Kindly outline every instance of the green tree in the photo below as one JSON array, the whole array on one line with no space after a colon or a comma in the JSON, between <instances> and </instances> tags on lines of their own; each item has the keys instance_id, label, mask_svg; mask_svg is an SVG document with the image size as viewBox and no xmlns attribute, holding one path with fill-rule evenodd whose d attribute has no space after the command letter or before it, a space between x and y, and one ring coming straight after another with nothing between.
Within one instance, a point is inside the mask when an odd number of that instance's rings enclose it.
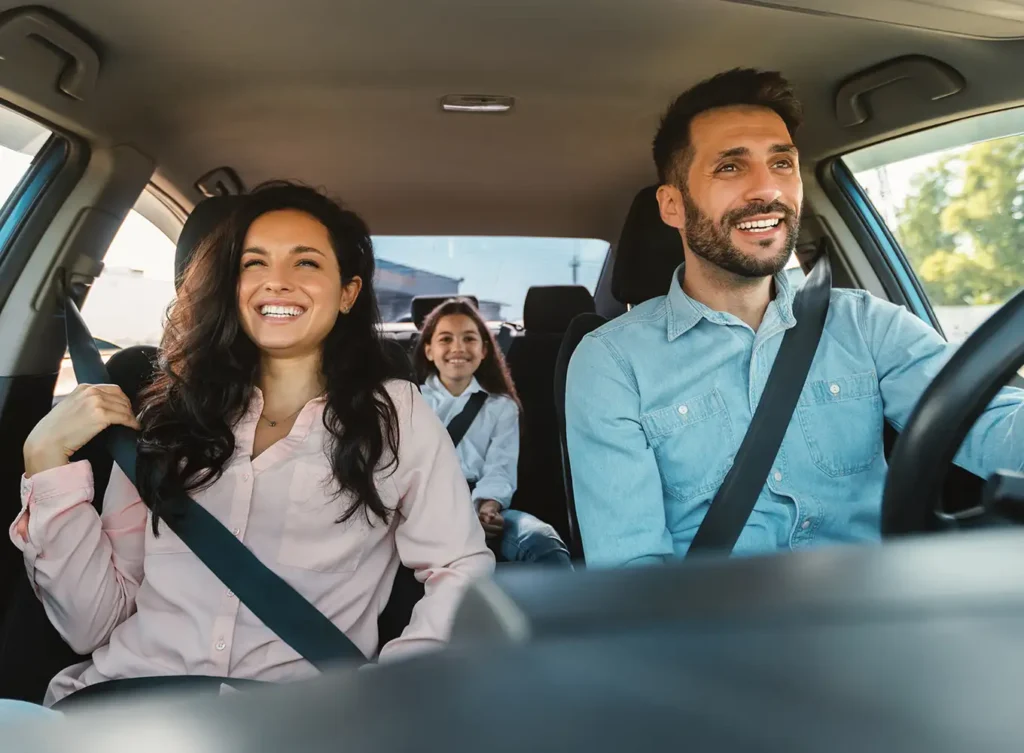
<instances>
[{"instance_id":1,"label":"green tree","mask_svg":"<svg viewBox=\"0 0 1024 753\"><path fill-rule=\"evenodd\" d=\"M932 302L941 305L973 305L1003 302L1024 286L1024 137L1010 137L976 144L941 160L912 179L911 191L898 211L897 236Z\"/></svg>"}]
</instances>

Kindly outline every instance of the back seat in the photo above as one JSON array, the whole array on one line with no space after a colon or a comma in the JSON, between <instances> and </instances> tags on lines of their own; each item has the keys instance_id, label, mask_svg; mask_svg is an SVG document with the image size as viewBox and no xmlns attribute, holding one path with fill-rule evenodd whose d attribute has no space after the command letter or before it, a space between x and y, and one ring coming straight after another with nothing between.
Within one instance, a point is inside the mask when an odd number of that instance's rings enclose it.
<instances>
[{"instance_id":1,"label":"back seat","mask_svg":"<svg viewBox=\"0 0 1024 753\"><path fill-rule=\"evenodd\" d=\"M523 406L517 492L512 507L532 514L554 526L565 541L570 536L563 482L554 390L555 365L563 336L574 316L595 311L594 299L586 287L574 285L560 286L533 286L527 292L523 311L524 331L513 339L507 358L510 371Z\"/></svg>"}]
</instances>

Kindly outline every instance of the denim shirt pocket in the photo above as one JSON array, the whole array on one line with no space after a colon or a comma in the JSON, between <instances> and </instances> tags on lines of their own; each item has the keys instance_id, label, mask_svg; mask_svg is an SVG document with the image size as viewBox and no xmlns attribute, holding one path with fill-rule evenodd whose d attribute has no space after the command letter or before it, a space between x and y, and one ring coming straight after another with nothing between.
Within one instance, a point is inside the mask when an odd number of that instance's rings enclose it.
<instances>
[{"instance_id":1,"label":"denim shirt pocket","mask_svg":"<svg viewBox=\"0 0 1024 753\"><path fill-rule=\"evenodd\" d=\"M883 414L877 376L873 370L849 376L809 381L803 389L797 409L799 420L811 459L820 470L832 477L848 476L868 470L881 453L883 445Z\"/></svg>"},{"instance_id":2,"label":"denim shirt pocket","mask_svg":"<svg viewBox=\"0 0 1024 753\"><path fill-rule=\"evenodd\" d=\"M732 427L725 401L716 387L709 391L641 415L641 422L649 444L653 449L666 491L674 497L685 501L716 489L728 472L733 443Z\"/></svg>"}]
</instances>

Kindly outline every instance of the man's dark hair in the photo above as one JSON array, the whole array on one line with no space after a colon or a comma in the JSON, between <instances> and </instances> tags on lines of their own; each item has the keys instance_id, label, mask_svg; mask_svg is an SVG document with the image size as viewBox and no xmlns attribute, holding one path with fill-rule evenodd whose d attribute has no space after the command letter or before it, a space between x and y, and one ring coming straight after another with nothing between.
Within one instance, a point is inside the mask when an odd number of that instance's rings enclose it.
<instances>
[{"instance_id":1,"label":"man's dark hair","mask_svg":"<svg viewBox=\"0 0 1024 753\"><path fill-rule=\"evenodd\" d=\"M737 68L717 75L698 84L681 94L671 105L663 118L653 143L653 155L661 184L670 183L676 176L685 176L692 156L690 129L692 121L697 115L716 108L734 106L758 106L770 109L779 114L792 136L802 122L802 108L790 84L779 72Z\"/></svg>"}]
</instances>

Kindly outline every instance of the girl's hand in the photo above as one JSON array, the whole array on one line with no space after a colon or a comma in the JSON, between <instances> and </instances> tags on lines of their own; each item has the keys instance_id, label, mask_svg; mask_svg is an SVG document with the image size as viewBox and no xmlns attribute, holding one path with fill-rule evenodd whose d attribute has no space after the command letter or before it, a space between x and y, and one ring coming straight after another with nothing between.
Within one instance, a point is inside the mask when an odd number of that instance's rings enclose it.
<instances>
[{"instance_id":1,"label":"girl's hand","mask_svg":"<svg viewBox=\"0 0 1024 753\"><path fill-rule=\"evenodd\" d=\"M496 500L484 500L480 503L478 516L487 538L494 538L502 535L504 526L504 520L501 514L502 507Z\"/></svg>"}]
</instances>

